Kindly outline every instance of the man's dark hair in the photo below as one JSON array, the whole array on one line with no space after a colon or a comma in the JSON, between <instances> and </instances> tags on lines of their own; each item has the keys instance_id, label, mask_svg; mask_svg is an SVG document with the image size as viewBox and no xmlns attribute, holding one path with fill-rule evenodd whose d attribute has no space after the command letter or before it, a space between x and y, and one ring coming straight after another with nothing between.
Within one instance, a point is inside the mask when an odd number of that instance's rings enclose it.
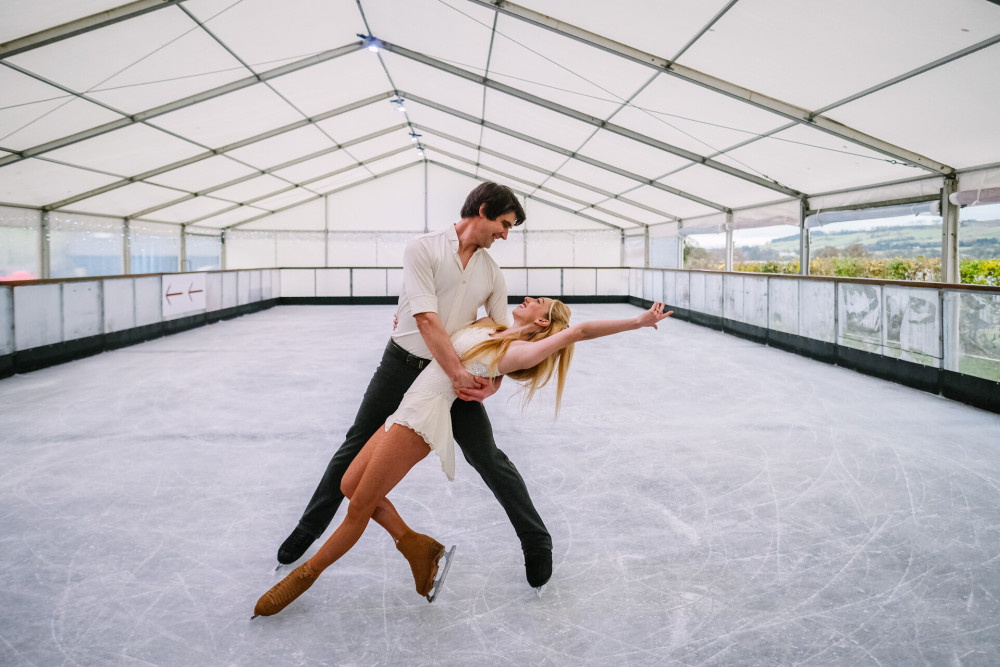
<instances>
[{"instance_id":1,"label":"man's dark hair","mask_svg":"<svg viewBox=\"0 0 1000 667\"><path fill-rule=\"evenodd\" d=\"M515 226L520 225L527 217L516 195L509 187L491 182L484 182L469 193L461 211L461 218L468 218L478 216L481 205L485 204L484 215L490 220L495 220L503 214L513 211L516 217Z\"/></svg>"}]
</instances>

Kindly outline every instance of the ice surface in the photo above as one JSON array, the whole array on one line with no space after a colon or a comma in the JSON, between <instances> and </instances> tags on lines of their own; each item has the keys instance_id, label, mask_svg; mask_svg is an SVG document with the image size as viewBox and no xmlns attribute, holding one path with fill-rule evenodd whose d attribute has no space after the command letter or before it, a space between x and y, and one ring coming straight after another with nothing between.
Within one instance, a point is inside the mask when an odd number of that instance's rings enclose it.
<instances>
[{"instance_id":1,"label":"ice surface","mask_svg":"<svg viewBox=\"0 0 1000 667\"><path fill-rule=\"evenodd\" d=\"M1000 656L1000 416L679 321L578 345L560 417L554 421L549 390L522 412L512 380L488 404L498 443L519 468L553 537L555 574L540 600L525 581L520 549L509 522L476 473L459 457L456 483L449 484L434 460L423 460L390 497L411 525L459 548L444 590L433 606L415 593L407 564L376 525L299 600L277 616L249 621L255 600L274 583L275 550L293 526L349 424L391 329L392 306L284 306L0 382L0 661L1 665L521 665L525 664L692 665L996 665ZM619 304L574 306L576 319L630 316L638 309Z\"/></svg>"}]
</instances>

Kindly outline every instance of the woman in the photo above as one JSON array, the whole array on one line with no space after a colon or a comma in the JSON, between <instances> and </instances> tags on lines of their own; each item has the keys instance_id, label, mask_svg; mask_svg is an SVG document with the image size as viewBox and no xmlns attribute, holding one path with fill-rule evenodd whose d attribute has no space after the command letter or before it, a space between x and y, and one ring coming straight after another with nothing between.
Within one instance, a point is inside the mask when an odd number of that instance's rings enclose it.
<instances>
[{"instance_id":1,"label":"woman","mask_svg":"<svg viewBox=\"0 0 1000 667\"><path fill-rule=\"evenodd\" d=\"M444 546L427 536L415 532L405 524L386 496L409 470L431 451L437 453L450 480L454 475L454 446L451 429L450 408L455 398L451 381L434 361L421 373L405 395L397 411L387 419L386 425L372 436L346 472L341 489L350 501L345 519L317 553L259 599L253 615L275 615L310 587L322 572L355 545L372 518L392 535L398 548L409 561L418 593L426 596L431 591ZM670 315L659 302L635 318L587 322L569 327L570 308L558 300L527 298L512 311L514 326L505 329L486 317L452 337L456 351L472 374L488 377L507 375L528 385L528 399L556 373L557 379L557 412L575 342L648 326L657 328L657 323Z\"/></svg>"}]
</instances>

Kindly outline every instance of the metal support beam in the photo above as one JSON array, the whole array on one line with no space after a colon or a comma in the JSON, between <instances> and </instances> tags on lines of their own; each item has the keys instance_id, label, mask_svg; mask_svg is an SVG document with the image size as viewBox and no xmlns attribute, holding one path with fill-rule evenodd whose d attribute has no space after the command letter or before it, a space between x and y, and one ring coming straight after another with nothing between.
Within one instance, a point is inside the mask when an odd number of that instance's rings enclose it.
<instances>
[{"instance_id":1,"label":"metal support beam","mask_svg":"<svg viewBox=\"0 0 1000 667\"><path fill-rule=\"evenodd\" d=\"M39 239L40 275L40 279L51 279L51 227L50 212L42 210L41 214Z\"/></svg>"},{"instance_id":2,"label":"metal support beam","mask_svg":"<svg viewBox=\"0 0 1000 667\"><path fill-rule=\"evenodd\" d=\"M182 224L181 227L179 256L179 271L184 272L189 269L187 262L187 253L186 224Z\"/></svg>"},{"instance_id":3,"label":"metal support beam","mask_svg":"<svg viewBox=\"0 0 1000 667\"><path fill-rule=\"evenodd\" d=\"M591 208L597 211L613 216L638 227L647 227L647 224L593 204L558 192L543 186L539 186L532 181L526 180L461 156L435 148L430 142L424 142L425 147L441 155L456 161L462 162L476 168L492 172L507 179L521 183L528 187L560 197L576 203L584 208ZM622 226L606 222L602 222L604 226L622 230Z\"/></svg>"},{"instance_id":4,"label":"metal support beam","mask_svg":"<svg viewBox=\"0 0 1000 667\"><path fill-rule=\"evenodd\" d=\"M640 183L698 203L715 210L725 212L731 210L725 206L658 182L652 179L576 153L572 151L510 129L498 124L478 118L444 105L411 93L399 91L400 96L417 103L421 104L475 124L499 132L564 156L569 157Z\"/></svg>"},{"instance_id":5,"label":"metal support beam","mask_svg":"<svg viewBox=\"0 0 1000 667\"><path fill-rule=\"evenodd\" d=\"M810 243L809 230L806 224L808 205L807 200L801 200L799 212L800 247L799 251L800 261L800 275L809 275L810 249Z\"/></svg>"},{"instance_id":6,"label":"metal support beam","mask_svg":"<svg viewBox=\"0 0 1000 667\"><path fill-rule=\"evenodd\" d=\"M139 0L115 8L44 30L0 44L0 60L65 39L101 28L154 11L178 4L184 0Z\"/></svg>"},{"instance_id":7,"label":"metal support beam","mask_svg":"<svg viewBox=\"0 0 1000 667\"><path fill-rule=\"evenodd\" d=\"M676 267L679 269L684 269L684 251L686 240L685 242L686 237L680 234L683 227L683 221L678 222L677 250Z\"/></svg>"},{"instance_id":8,"label":"metal support beam","mask_svg":"<svg viewBox=\"0 0 1000 667\"><path fill-rule=\"evenodd\" d=\"M363 40L330 50L254 75L128 116L14 153L0 159L0 167L83 141L140 122L145 122L160 116L255 85L262 82L288 74L355 52L364 46ZM90 101L85 95L77 95L82 99Z\"/></svg>"},{"instance_id":9,"label":"metal support beam","mask_svg":"<svg viewBox=\"0 0 1000 667\"><path fill-rule=\"evenodd\" d=\"M343 107L235 142L131 177L43 206L43 210L59 209L88 198L183 167L241 148L362 107L391 97L394 93L388 92L361 100ZM258 170L247 176L210 189L189 194L193 196L220 189L257 176L270 173L362 142L407 127L404 123L377 132L278 164L264 170Z\"/></svg>"},{"instance_id":10,"label":"metal support beam","mask_svg":"<svg viewBox=\"0 0 1000 667\"><path fill-rule=\"evenodd\" d=\"M921 155L871 136L820 115L703 73L658 56L653 55L504 0L466 0L472 3L504 14L640 64L733 98L876 151L892 158L909 163L935 173L946 174L953 173L953 168Z\"/></svg>"},{"instance_id":11,"label":"metal support beam","mask_svg":"<svg viewBox=\"0 0 1000 667\"><path fill-rule=\"evenodd\" d=\"M596 223L608 226L606 222L588 215L573 210L569 208L556 203L523 191L519 191L512 188L515 193L519 194L527 199L532 199L546 205ZM475 180L481 180L475 174L459 169L451 165L438 162L432 159L428 159L429 163ZM624 229L622 233L624 236Z\"/></svg>"},{"instance_id":12,"label":"metal support beam","mask_svg":"<svg viewBox=\"0 0 1000 667\"><path fill-rule=\"evenodd\" d=\"M941 273L941 282L957 284L961 283L961 279L959 263L959 207L950 201L950 195L957 191L957 178L946 178L941 189L940 203L942 220Z\"/></svg>"},{"instance_id":13,"label":"metal support beam","mask_svg":"<svg viewBox=\"0 0 1000 667\"><path fill-rule=\"evenodd\" d=\"M630 139L640 143L769 189L794 197L804 196L804 194L773 181L741 170L726 164L690 151L646 136L640 133L589 115L523 91L517 88L487 78L464 69L388 42L382 42L381 46L386 50L484 86L576 120Z\"/></svg>"},{"instance_id":14,"label":"metal support beam","mask_svg":"<svg viewBox=\"0 0 1000 667\"><path fill-rule=\"evenodd\" d=\"M486 148L477 144L434 129L427 126L414 123L413 127L436 136L473 149L483 154L489 155L504 160L521 167L536 171L544 175L545 180L553 179L565 182L591 191L610 199L616 200L677 222L680 218L642 203L594 186L539 167L538 165L526 162L503 153ZM545 188L539 188L565 198L565 195Z\"/></svg>"},{"instance_id":15,"label":"metal support beam","mask_svg":"<svg viewBox=\"0 0 1000 667\"><path fill-rule=\"evenodd\" d=\"M131 221L128 217L123 220L122 247L123 256L122 271L123 275L127 275L131 273Z\"/></svg>"},{"instance_id":16,"label":"metal support beam","mask_svg":"<svg viewBox=\"0 0 1000 667\"><path fill-rule=\"evenodd\" d=\"M734 252L733 243L733 213L727 213L724 227L725 231L725 271L729 272L733 271L733 256Z\"/></svg>"}]
</instances>

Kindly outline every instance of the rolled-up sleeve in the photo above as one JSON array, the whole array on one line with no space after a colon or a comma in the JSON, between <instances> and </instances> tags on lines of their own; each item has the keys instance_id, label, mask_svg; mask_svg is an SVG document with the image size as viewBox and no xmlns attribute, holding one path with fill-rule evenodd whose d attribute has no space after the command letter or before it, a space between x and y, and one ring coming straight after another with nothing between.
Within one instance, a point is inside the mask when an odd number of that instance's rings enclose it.
<instances>
[{"instance_id":1,"label":"rolled-up sleeve","mask_svg":"<svg viewBox=\"0 0 1000 667\"><path fill-rule=\"evenodd\" d=\"M438 301L435 287L433 269L433 261L425 245L419 239L408 244L404 250L403 273L403 282L411 315L427 312L438 312Z\"/></svg>"},{"instance_id":2,"label":"rolled-up sleeve","mask_svg":"<svg viewBox=\"0 0 1000 667\"><path fill-rule=\"evenodd\" d=\"M508 291L506 281L499 267L493 274L493 290L489 296L485 305L488 316L496 322L509 327L511 323L508 307Z\"/></svg>"}]
</instances>

